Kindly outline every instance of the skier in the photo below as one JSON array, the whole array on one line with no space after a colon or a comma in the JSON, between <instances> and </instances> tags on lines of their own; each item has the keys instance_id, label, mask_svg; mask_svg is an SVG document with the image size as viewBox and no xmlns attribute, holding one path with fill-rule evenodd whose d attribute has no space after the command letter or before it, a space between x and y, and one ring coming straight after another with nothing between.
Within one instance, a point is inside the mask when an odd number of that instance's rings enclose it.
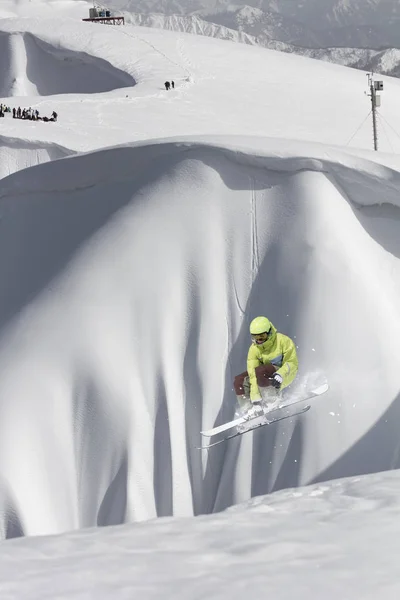
<instances>
[{"instance_id":1,"label":"skier","mask_svg":"<svg viewBox=\"0 0 400 600\"><path fill-rule=\"evenodd\" d=\"M248 419L263 414L262 401L267 404L273 404L280 399L280 391L293 382L298 370L298 362L295 344L289 337L279 332L266 317L261 316L255 318L250 325L250 331L252 342L248 352L247 363L247 371L235 377L234 386L241 412L247 412Z\"/></svg>"}]
</instances>

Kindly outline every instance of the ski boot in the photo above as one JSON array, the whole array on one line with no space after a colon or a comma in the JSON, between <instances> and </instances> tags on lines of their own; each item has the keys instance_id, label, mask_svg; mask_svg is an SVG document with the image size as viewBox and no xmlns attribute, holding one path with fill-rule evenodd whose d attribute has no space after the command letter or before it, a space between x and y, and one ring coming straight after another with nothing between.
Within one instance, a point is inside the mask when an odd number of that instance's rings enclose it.
<instances>
[{"instance_id":1,"label":"ski boot","mask_svg":"<svg viewBox=\"0 0 400 600\"><path fill-rule=\"evenodd\" d=\"M282 396L281 392L272 387L260 387L260 391L262 398L261 402L264 409L264 414L278 408L282 400Z\"/></svg>"},{"instance_id":2,"label":"ski boot","mask_svg":"<svg viewBox=\"0 0 400 600\"><path fill-rule=\"evenodd\" d=\"M260 416L264 415L264 410L261 401L253 401L251 406L247 412L245 416L246 420L250 420Z\"/></svg>"},{"instance_id":3,"label":"ski boot","mask_svg":"<svg viewBox=\"0 0 400 600\"><path fill-rule=\"evenodd\" d=\"M240 424L236 428L238 433L242 433L246 432L255 419L261 421L260 417L264 417L264 410L260 401L250 402L250 406L246 413L243 415L245 422Z\"/></svg>"}]
</instances>

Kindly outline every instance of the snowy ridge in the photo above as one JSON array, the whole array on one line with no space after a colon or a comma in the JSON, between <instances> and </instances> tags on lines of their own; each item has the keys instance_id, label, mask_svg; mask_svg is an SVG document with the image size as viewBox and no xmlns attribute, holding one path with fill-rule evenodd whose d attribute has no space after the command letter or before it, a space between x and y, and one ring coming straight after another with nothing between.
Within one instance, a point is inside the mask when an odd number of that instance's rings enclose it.
<instances>
[{"instance_id":1,"label":"snowy ridge","mask_svg":"<svg viewBox=\"0 0 400 600\"><path fill-rule=\"evenodd\" d=\"M0 179L17 171L49 161L65 157L71 155L71 151L56 144L48 143L37 144L32 142L0 136Z\"/></svg>"},{"instance_id":2,"label":"snowy ridge","mask_svg":"<svg viewBox=\"0 0 400 600\"><path fill-rule=\"evenodd\" d=\"M302 22L301 15L285 15L286 7L275 5L273 11L247 6L233 10L209 13L208 9L197 9L192 14L186 5L179 10L179 5L175 3L173 8L157 6L157 12L152 12L150 3L144 5L140 3L120 2L112 0L107 5L113 7L115 14L123 15L126 22L138 26L153 27L211 37L283 51L360 69L368 70L397 77L399 73L399 58L396 46L400 45L400 40L396 33L395 21L393 25L393 35L388 36L388 32L377 30L369 23L377 21L375 14L373 20L363 27L356 23L353 27L347 23L352 19L351 11L347 14L345 5L332 9L332 15L337 15L343 10L342 25L320 31L321 23L326 17L326 12L319 16L316 29L309 29L310 15ZM385 22L392 22L394 7ZM81 2L75 14L80 14ZM375 4L369 7L373 11L377 8ZM354 14L359 15L359 10L354 8ZM141 6L144 12L138 12ZM321 6L314 7L319 11Z\"/></svg>"},{"instance_id":3,"label":"snowy ridge","mask_svg":"<svg viewBox=\"0 0 400 600\"><path fill-rule=\"evenodd\" d=\"M307 0L307 2L295 3L284 0L263 0L243 5L231 3L225 0L142 0L108 0L107 6L117 12L132 13L141 13L157 21L157 15L167 15L170 26L174 22L182 24L181 17L199 17L207 21L254 36L309 48L347 47L352 46L368 49L379 49L390 46L399 48L400 42L398 27L399 8L397 0ZM57 14L78 19L86 17L92 3L81 0L66 1L60 0L37 0L33 3L28 0L2 0L0 11L0 18L22 16L34 18L39 15L47 18ZM199 29L204 29L204 24L198 24Z\"/></svg>"},{"instance_id":4,"label":"snowy ridge","mask_svg":"<svg viewBox=\"0 0 400 600\"><path fill-rule=\"evenodd\" d=\"M270 31L264 27L259 26L256 31L250 30L246 31L241 29L240 18L237 24L239 31L233 28L234 22L231 28L205 20L196 15L183 16L179 15L165 15L157 13L142 14L118 11L118 14L123 14L127 23L137 26L152 27L179 32L183 32L252 45L258 45L262 47L283 52L291 53L354 68L372 71L392 76L398 77L400 72L400 50L393 48L386 48L382 50L374 50L365 48L345 47L332 47L314 48L288 43L281 39L281 34L276 40L273 36L275 32L274 27ZM217 17L213 15L214 19L218 21ZM314 45L318 46L316 40Z\"/></svg>"},{"instance_id":5,"label":"snowy ridge","mask_svg":"<svg viewBox=\"0 0 400 600\"><path fill-rule=\"evenodd\" d=\"M317 49L305 48L298 46L290 45L272 40L267 40L265 44L262 36L254 40L261 45L268 48L280 51L298 54L307 57L330 62L341 65L387 75L394 77L399 77L400 73L400 50L394 48L390 48L382 50L372 50L361 48L354 48L342 47Z\"/></svg>"},{"instance_id":6,"label":"snowy ridge","mask_svg":"<svg viewBox=\"0 0 400 600\"><path fill-rule=\"evenodd\" d=\"M258 138L243 137L239 140L228 137L216 136L209 138L204 136L186 138L155 140L151 143L141 143L133 145L137 154L142 147L144 156L151 156L155 159L171 153L184 153L204 147L217 150L227 156L232 161L247 166L251 165L268 170L289 174L298 173L304 170L328 174L337 178L337 182L355 205L360 206L379 205L383 203L400 207L398 192L400 185L399 171L379 163L372 162L359 156L352 156L341 150L315 144L305 144L291 141L289 148L284 141ZM67 164L58 162L52 168L47 177L43 178L41 173L33 171L26 174L22 178L18 176L9 178L2 182L1 196L19 193L66 191L71 187L69 178L60 177ZM103 177L99 177L96 170L79 169L75 185L79 188L85 188L113 177L108 168L103 171ZM125 158L116 168L117 179L129 177L130 167ZM98 160L107 162L109 153L124 153L125 149L111 148L99 154ZM25 178L29 182L26 189L20 187ZM81 160L89 160L93 156L88 154L86 158L82 156ZM382 181L385 185L385 194L381 191ZM372 192L366 195L363 187L367 188Z\"/></svg>"},{"instance_id":7,"label":"snowy ridge","mask_svg":"<svg viewBox=\"0 0 400 600\"><path fill-rule=\"evenodd\" d=\"M174 31L179 31L198 35L202 35L215 38L253 45L258 41L252 36L244 32L236 31L227 27L206 21L195 15L186 17L178 15L147 14L120 12L124 15L126 22L136 26L154 27Z\"/></svg>"},{"instance_id":8,"label":"snowy ridge","mask_svg":"<svg viewBox=\"0 0 400 600\"><path fill-rule=\"evenodd\" d=\"M3 179L1 209L4 231L17 232L24 222L24 243L12 236L3 236L0 256L15 255L13 266L18 274L2 301L0 363L0 440L3 534L10 528L8 514L26 536L143 519L161 515L190 515L219 510L257 494L322 478L343 454L349 455L340 468L341 475L363 472L364 463L392 469L397 463L397 432L384 431L385 454L376 456L375 447L367 448L360 463L351 449L391 407L398 393L395 360L400 325L397 300L400 284L398 235L390 232L392 211L398 211L400 172L332 150L294 145L288 154L283 141L220 138L215 140L183 140L111 149L42 165ZM199 454L200 430L231 418L234 408L230 382L246 361L248 316L262 312L267 305L271 318L297 338L302 367L297 386L309 385L306 374L327 377L332 389L304 422L292 419L265 435L236 444L207 458ZM342 356L337 331L345 331L349 350ZM361 356L359 346L374 343L375 354ZM368 380L353 378L360 369L370 371ZM394 206L376 206L378 193ZM247 461L251 459L255 469L249 481ZM9 263L3 258L0 267L4 277ZM26 492L33 477L36 492ZM387 220L385 239L379 225Z\"/></svg>"},{"instance_id":9,"label":"snowy ridge","mask_svg":"<svg viewBox=\"0 0 400 600\"><path fill-rule=\"evenodd\" d=\"M240 3L233 4L226 0L148 0L110 0L108 5L116 9L147 14L152 13L161 13L169 16L175 14L183 16L199 15L203 18L234 29L238 29L252 35L260 35L280 41L311 48L354 45L358 47L378 49L389 45L397 48L400 44L398 22L400 11L397 0L308 0L304 2L295 2L284 0L251 0L244 5Z\"/></svg>"}]
</instances>

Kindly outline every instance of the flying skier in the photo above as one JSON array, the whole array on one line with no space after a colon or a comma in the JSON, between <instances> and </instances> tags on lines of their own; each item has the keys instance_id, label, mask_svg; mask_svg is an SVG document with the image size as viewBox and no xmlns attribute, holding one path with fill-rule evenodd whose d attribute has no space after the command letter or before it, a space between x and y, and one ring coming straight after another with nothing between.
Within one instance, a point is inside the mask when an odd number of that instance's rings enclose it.
<instances>
[{"instance_id":1,"label":"flying skier","mask_svg":"<svg viewBox=\"0 0 400 600\"><path fill-rule=\"evenodd\" d=\"M295 344L289 337L279 332L266 317L261 316L255 318L250 325L250 331L252 342L248 352L247 363L247 371L235 377L234 386L241 412L247 412L248 419L263 414L262 401L267 404L274 404L280 397L280 391L292 383L298 371L298 362Z\"/></svg>"}]
</instances>

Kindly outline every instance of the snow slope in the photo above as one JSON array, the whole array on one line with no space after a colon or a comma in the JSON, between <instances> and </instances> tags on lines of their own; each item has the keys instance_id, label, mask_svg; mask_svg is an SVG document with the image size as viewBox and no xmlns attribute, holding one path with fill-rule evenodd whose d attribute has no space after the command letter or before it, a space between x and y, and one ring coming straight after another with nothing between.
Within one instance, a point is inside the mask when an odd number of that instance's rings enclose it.
<instances>
[{"instance_id":1,"label":"snow slope","mask_svg":"<svg viewBox=\"0 0 400 600\"><path fill-rule=\"evenodd\" d=\"M66 535L10 541L0 547L0 595L5 600L41 600L55 597L61 600L75 600L79 598L124 599L138 597L148 600L155 600L161 597L200 600L207 598L240 600L244 593L253 598L270 597L285 600L315 598L334 599L375 600L378 596L388 600L398 600L399 513L398 498L399 472L332 482L303 489L291 490L260 498L217 515L192 519L161 519L142 524L70 533Z\"/></svg>"},{"instance_id":2,"label":"snow slope","mask_svg":"<svg viewBox=\"0 0 400 600\"><path fill-rule=\"evenodd\" d=\"M7 117L1 123L1 135L37 144L55 143L73 152L93 150L111 145L178 135L219 134L261 135L289 139L296 139L359 148L372 148L372 126L369 118L370 102L365 96L366 78L364 73L274 51L186 34L132 26L118 27L102 26L65 18L62 31L55 19L3 19L0 24L3 39L19 37L21 49L27 36L38 51L36 62L47 66L44 70L20 68L21 86L27 95L15 96L16 85L8 77L7 63L3 62L3 86L8 93L4 100L11 106L31 106L47 116L55 109L61 117L56 124L17 121ZM381 150L392 153L400 149L399 81L385 77L385 87L379 121ZM57 79L52 76L62 54L70 57L72 62ZM166 79L175 81L175 90L166 94L163 83ZM88 64L93 64L93 78L86 77ZM75 66L85 80L77 79L74 74ZM56 95L38 96L52 92L60 92Z\"/></svg>"},{"instance_id":3,"label":"snow slope","mask_svg":"<svg viewBox=\"0 0 400 600\"><path fill-rule=\"evenodd\" d=\"M326 42L323 48L318 47L318 43L311 44L311 39L306 47L284 42L281 35L275 40L269 29L257 28L257 34L250 35L241 29L237 30L202 19L198 15L182 16L178 15L148 14L128 13L124 11L117 12L123 14L126 22L138 26L153 27L180 32L184 32L253 45L259 45L266 48L299 55L335 63L341 65L396 77L400 75L400 51L396 48L387 48L376 50L359 47L330 47ZM211 17L217 20L216 16Z\"/></svg>"},{"instance_id":4,"label":"snow slope","mask_svg":"<svg viewBox=\"0 0 400 600\"><path fill-rule=\"evenodd\" d=\"M215 512L274 490L399 467L398 423L399 413L398 340L400 165L398 151L400 83L387 77L379 122L383 154L371 152L371 128L364 73L296 56L186 34L142 28L101 26L64 17L62 30L55 19L17 17L1 20L3 102L60 114L56 124L1 118L0 243L0 528L2 538L60 533L73 529L147 520L159 516L189 516ZM327 379L331 389L306 415L264 429L206 453L199 452L200 430L230 418L234 413L233 376L244 369L250 319L264 313L297 343L301 368L292 395ZM61 76L55 76L61 57L72 61ZM175 90L165 92L164 80L175 79Z\"/></svg>"},{"instance_id":5,"label":"snow slope","mask_svg":"<svg viewBox=\"0 0 400 600\"><path fill-rule=\"evenodd\" d=\"M398 47L400 42L398 22L400 16L398 2L394 0L310 0L300 3L284 0L261 0L231 3L227 0L184 0L108 0L107 7L118 14L132 15L136 21L135 13L141 13L140 19L162 23L168 28L216 35L233 36L247 42L254 36L262 43L269 41L312 49L329 49L333 47L352 47L366 50ZM93 6L92 2L81 0L2 0L0 8L0 18L24 16L32 18L58 16L80 19L88 16L88 9Z\"/></svg>"}]
</instances>

